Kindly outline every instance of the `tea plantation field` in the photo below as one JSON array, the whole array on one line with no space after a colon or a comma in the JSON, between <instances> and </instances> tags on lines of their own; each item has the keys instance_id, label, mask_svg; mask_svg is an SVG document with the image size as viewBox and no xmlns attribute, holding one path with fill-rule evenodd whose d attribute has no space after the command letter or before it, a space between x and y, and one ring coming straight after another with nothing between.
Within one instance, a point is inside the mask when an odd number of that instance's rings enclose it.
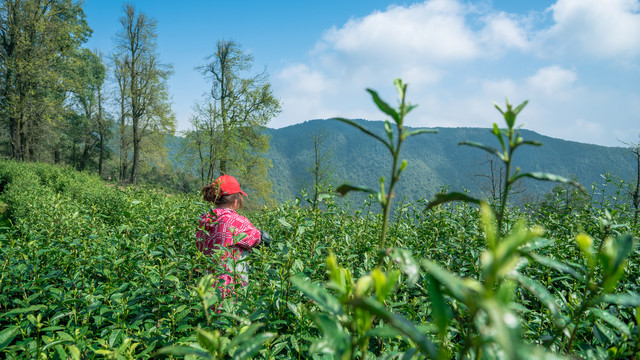
<instances>
[{"instance_id":1,"label":"tea plantation field","mask_svg":"<svg viewBox=\"0 0 640 360\"><path fill-rule=\"evenodd\" d=\"M640 353L640 254L635 244L639 232L628 204L620 200L623 190L591 188L592 196L578 206L559 195L553 202L508 210L502 229L497 227L490 207L452 203L427 210L427 201L400 205L389 218L386 247L380 251L377 246L382 217L372 196L366 203L337 207L329 194L317 211L302 200L247 215L258 228L268 230L274 240L271 246L254 250L249 258L250 285L236 290L236 297L220 301L213 278L204 271L216 262L196 251L195 240L198 216L209 209L197 195L168 194L151 189L121 188L91 175L46 164L1 161L0 166L0 358L68 359L113 358L259 358L274 359L333 358L337 359L498 358L637 358Z\"/></svg>"}]
</instances>

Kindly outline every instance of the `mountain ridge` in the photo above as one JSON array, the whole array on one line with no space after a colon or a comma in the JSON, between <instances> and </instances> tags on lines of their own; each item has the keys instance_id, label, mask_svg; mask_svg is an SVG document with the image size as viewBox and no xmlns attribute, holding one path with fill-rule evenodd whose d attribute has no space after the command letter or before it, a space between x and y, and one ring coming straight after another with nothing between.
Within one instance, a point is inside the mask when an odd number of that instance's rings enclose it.
<instances>
[{"instance_id":1,"label":"mountain ridge","mask_svg":"<svg viewBox=\"0 0 640 360\"><path fill-rule=\"evenodd\" d=\"M331 119L315 119L277 129L268 128L264 129L271 137L271 147L267 155L274 165L268 173L274 184L275 197L280 201L293 198L299 194L301 188L310 188L310 173L306 170L313 165L313 134L323 134L325 149L334 153L330 160L333 167L334 185L344 182L378 188L378 180L382 175L388 178L391 161L385 146L355 128ZM426 134L408 139L403 146L400 158L408 160L408 165L397 187L397 193L411 201L432 197L444 187L454 191L469 191L479 197L483 187L481 179L489 173L486 153L480 149L457 145L462 141L475 141L491 146L500 147L489 128L463 127L454 128L436 127L409 127L414 129L425 128L438 130L438 134ZM601 180L601 175L608 173L629 180L634 170L629 150L623 147L611 147L549 137L530 130L520 129L523 139L543 142L541 147L523 146L516 151L514 158L515 165L521 167L523 172L548 172L567 177L576 177L586 188ZM545 182L525 181L525 187L530 195L540 197L554 185ZM383 121L355 120L375 133L384 135Z\"/></svg>"}]
</instances>

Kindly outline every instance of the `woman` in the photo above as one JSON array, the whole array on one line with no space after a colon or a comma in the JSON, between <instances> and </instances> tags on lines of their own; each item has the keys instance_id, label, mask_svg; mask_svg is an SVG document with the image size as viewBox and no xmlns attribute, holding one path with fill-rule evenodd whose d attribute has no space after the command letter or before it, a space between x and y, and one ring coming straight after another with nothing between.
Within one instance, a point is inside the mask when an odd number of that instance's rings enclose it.
<instances>
[{"instance_id":1,"label":"woman","mask_svg":"<svg viewBox=\"0 0 640 360\"><path fill-rule=\"evenodd\" d=\"M209 256L221 252L219 259L224 270L219 277L225 286L220 287L223 299L233 292L234 284L246 285L248 280L246 264L242 261L252 249L261 243L261 232L245 217L235 212L243 206L243 196L248 196L241 189L237 180L229 175L221 175L212 184L205 186L202 190L204 200L213 203L215 207L200 217L200 230L196 233L198 249L204 254Z\"/></svg>"}]
</instances>

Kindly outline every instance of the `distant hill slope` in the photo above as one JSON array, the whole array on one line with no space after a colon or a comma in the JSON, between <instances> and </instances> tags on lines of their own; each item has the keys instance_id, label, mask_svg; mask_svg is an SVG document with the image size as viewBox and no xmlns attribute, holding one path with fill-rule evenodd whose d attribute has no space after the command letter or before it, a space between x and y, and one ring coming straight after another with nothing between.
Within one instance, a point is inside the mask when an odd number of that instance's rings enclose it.
<instances>
[{"instance_id":1,"label":"distant hill slope","mask_svg":"<svg viewBox=\"0 0 640 360\"><path fill-rule=\"evenodd\" d=\"M266 129L271 137L271 148L267 156L273 161L273 168L268 172L274 184L274 191L278 200L290 199L299 194L300 189L312 183L311 176L308 170L313 164L313 147L312 134L323 133L325 137L325 147L331 152L332 176L336 184L345 182L377 188L378 179L382 176L389 177L390 157L385 147L356 129L334 120L313 120L279 129ZM444 186L459 191L466 188L478 197L484 180L475 175L488 174L487 154L479 149L458 145L460 141L470 140L498 147L497 141L487 128L437 128L439 134L424 134L408 139L403 146L401 157L408 160L408 165L397 188L397 193L401 196L407 195L409 200L430 198ZM634 170L633 162L627 149L620 147L607 147L562 140L549 137L527 130L521 130L522 138L543 142L542 147L524 146L517 150L514 157L516 165L526 172L543 171L567 177L575 176L588 190L593 183L600 184L604 181L600 175L607 173L630 180ZM525 187L529 197L541 196L551 188L553 184L527 180ZM368 128L378 133L384 134L382 121L357 120Z\"/></svg>"}]
</instances>

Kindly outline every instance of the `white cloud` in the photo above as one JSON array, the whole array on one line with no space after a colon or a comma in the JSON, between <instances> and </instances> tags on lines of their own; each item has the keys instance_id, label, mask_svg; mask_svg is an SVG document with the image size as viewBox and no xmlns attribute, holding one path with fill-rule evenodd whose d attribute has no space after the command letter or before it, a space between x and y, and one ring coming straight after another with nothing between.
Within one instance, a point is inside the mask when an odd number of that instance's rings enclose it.
<instances>
[{"instance_id":1,"label":"white cloud","mask_svg":"<svg viewBox=\"0 0 640 360\"><path fill-rule=\"evenodd\" d=\"M509 49L528 50L530 46L527 33L521 22L515 16L500 12L501 13L488 15L485 20L486 24L480 33L480 38L484 46L491 55L497 52L499 56L505 50Z\"/></svg>"},{"instance_id":2,"label":"white cloud","mask_svg":"<svg viewBox=\"0 0 640 360\"><path fill-rule=\"evenodd\" d=\"M506 96L513 105L530 100L518 121L528 128L550 136L603 144L616 144L619 129L637 128L635 119L640 117L640 108L630 96L618 101L621 92L615 83L599 88L608 78L592 71L607 56L640 54L638 18L638 0L558 0L546 13L553 15L552 22L541 29L538 15L511 14L457 0L428 0L409 6L393 6L361 18L353 18L343 25L328 30L310 53L308 61L288 66L277 74L273 84L283 103L283 113L270 126L283 126L310 119L339 116L377 120L383 118L364 90L368 87L378 90L383 99L395 105L396 94L392 85L393 78L401 76L409 85L408 100L420 106L410 114L407 124L411 126L490 126L494 122L502 123L500 115L493 106L494 101L503 107ZM581 65L593 57L599 59L585 68ZM638 78L638 70L631 69L629 79ZM618 100L615 115L609 109Z\"/></svg>"},{"instance_id":3,"label":"white cloud","mask_svg":"<svg viewBox=\"0 0 640 360\"><path fill-rule=\"evenodd\" d=\"M543 31L541 35L548 45L554 46L556 50L571 54L576 50L597 58L609 58L621 56L637 56L640 52L640 2L636 0L559 0L550 7L555 23L548 31Z\"/></svg>"},{"instance_id":4,"label":"white cloud","mask_svg":"<svg viewBox=\"0 0 640 360\"><path fill-rule=\"evenodd\" d=\"M363 18L349 20L342 28L334 28L326 32L323 39L329 48L349 55L379 58L394 58L400 61L417 57L434 61L443 61L475 58L479 52L473 32L469 30L464 21L465 7L456 1L448 0L434 0L418 4L407 7L393 6L384 11L378 11Z\"/></svg>"},{"instance_id":5,"label":"white cloud","mask_svg":"<svg viewBox=\"0 0 640 360\"><path fill-rule=\"evenodd\" d=\"M540 69L533 75L526 80L527 84L533 93L540 93L547 96L562 97L566 94L569 89L577 80L577 76L575 72L554 65Z\"/></svg>"}]
</instances>

